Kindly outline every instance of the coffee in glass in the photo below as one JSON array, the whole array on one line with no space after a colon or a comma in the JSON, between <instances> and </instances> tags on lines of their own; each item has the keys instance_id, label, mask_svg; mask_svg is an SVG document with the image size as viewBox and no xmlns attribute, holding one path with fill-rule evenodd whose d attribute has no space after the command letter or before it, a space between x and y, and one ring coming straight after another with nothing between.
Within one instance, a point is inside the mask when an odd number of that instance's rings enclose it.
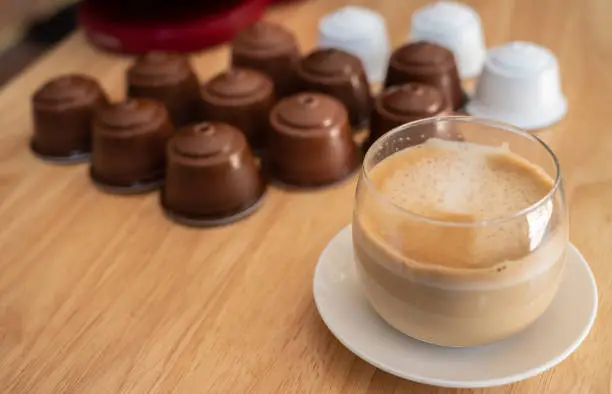
<instances>
[{"instance_id":1,"label":"coffee in glass","mask_svg":"<svg viewBox=\"0 0 612 394\"><path fill-rule=\"evenodd\" d=\"M510 126L485 119L452 116L422 120L398 127L376 141L366 155L357 189L353 228L353 240L359 276L368 300L380 316L399 331L422 341L444 346L476 346L505 338L524 329L542 315L555 296L563 275L568 237L568 220L558 163L552 151L536 137Z\"/></svg>"}]
</instances>

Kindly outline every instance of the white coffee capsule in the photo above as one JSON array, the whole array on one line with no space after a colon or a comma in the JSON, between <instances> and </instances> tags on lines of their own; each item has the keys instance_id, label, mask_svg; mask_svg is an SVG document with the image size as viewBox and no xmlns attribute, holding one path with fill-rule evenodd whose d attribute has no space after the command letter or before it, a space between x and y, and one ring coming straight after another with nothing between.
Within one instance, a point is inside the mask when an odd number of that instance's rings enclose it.
<instances>
[{"instance_id":1,"label":"white coffee capsule","mask_svg":"<svg viewBox=\"0 0 612 394\"><path fill-rule=\"evenodd\" d=\"M555 123L562 119L567 111L567 102L561 88L560 73L556 56L548 49L533 43L525 42L513 42L493 48L488 52L483 71L479 79L474 96L465 109L472 115L496 119L529 130L542 128Z\"/></svg>"},{"instance_id":2,"label":"white coffee capsule","mask_svg":"<svg viewBox=\"0 0 612 394\"><path fill-rule=\"evenodd\" d=\"M346 6L324 16L319 22L319 48L335 48L343 50L357 56L362 61L370 82L381 82L385 76L390 51L389 42L385 20L380 14L367 8L356 6Z\"/></svg>"},{"instance_id":3,"label":"white coffee capsule","mask_svg":"<svg viewBox=\"0 0 612 394\"><path fill-rule=\"evenodd\" d=\"M453 52L461 78L471 78L480 74L485 58L486 52L480 18L474 10L465 4L454 2L439 1L428 5L416 11L412 16L411 31L409 41L428 41L445 47Z\"/></svg>"}]
</instances>

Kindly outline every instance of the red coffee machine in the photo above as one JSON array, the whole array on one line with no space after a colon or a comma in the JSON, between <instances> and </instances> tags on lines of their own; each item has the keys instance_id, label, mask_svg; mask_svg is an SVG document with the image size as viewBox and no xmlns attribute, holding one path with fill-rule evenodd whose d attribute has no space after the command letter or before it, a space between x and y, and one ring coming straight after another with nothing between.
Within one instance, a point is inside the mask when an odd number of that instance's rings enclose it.
<instances>
[{"instance_id":1,"label":"red coffee machine","mask_svg":"<svg viewBox=\"0 0 612 394\"><path fill-rule=\"evenodd\" d=\"M236 33L260 19L267 6L279 0L202 0L198 1L188 0L84 0L79 7L79 23L92 43L100 48L116 52L131 53L140 53L157 50L187 52L200 50L230 40Z\"/></svg>"}]
</instances>

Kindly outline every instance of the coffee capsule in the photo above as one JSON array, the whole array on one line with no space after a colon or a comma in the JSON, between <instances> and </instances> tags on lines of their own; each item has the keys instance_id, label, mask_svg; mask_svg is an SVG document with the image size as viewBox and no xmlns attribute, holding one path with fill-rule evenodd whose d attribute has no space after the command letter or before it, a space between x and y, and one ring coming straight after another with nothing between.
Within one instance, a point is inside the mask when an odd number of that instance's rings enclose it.
<instances>
[{"instance_id":1,"label":"coffee capsule","mask_svg":"<svg viewBox=\"0 0 612 394\"><path fill-rule=\"evenodd\" d=\"M183 224L197 226L208 226L225 224L247 216L257 208L266 188L244 134L229 124L214 122L203 122L180 130L169 142L167 148L167 160L166 179L161 196L161 204L171 218Z\"/></svg>"},{"instance_id":2,"label":"coffee capsule","mask_svg":"<svg viewBox=\"0 0 612 394\"><path fill-rule=\"evenodd\" d=\"M343 50L356 56L360 59L365 69L369 82L379 83L384 80L390 52L390 45L385 20L382 15L373 10L359 6L345 6L326 15L319 22L318 28L319 32L318 43L319 48L335 48Z\"/></svg>"},{"instance_id":3,"label":"coffee capsule","mask_svg":"<svg viewBox=\"0 0 612 394\"><path fill-rule=\"evenodd\" d=\"M537 129L549 126L561 120L567 112L567 102L561 88L559 66L555 55L549 50L536 44L527 42L513 42L491 49L488 53L483 72L478 82L475 94L471 102L466 107L467 112L473 115L495 119L529 130Z\"/></svg>"},{"instance_id":4,"label":"coffee capsule","mask_svg":"<svg viewBox=\"0 0 612 394\"><path fill-rule=\"evenodd\" d=\"M151 52L139 57L133 65L127 71L127 96L134 98L144 98L161 101L167 108L174 125L179 126L199 121L200 90L199 81L190 64L187 56L173 53L157 52Z\"/></svg>"},{"instance_id":5,"label":"coffee capsule","mask_svg":"<svg viewBox=\"0 0 612 394\"><path fill-rule=\"evenodd\" d=\"M93 124L93 138L92 161L90 172L93 182L102 189L114 193L138 193L152 190L160 186L163 180L165 164L165 146L174 129L168 115L166 108L159 102L146 99L128 99L127 101L111 104L100 109L95 116Z\"/></svg>"},{"instance_id":6,"label":"coffee capsule","mask_svg":"<svg viewBox=\"0 0 612 394\"><path fill-rule=\"evenodd\" d=\"M303 58L297 66L296 77L296 87L298 91L311 91L320 92L334 97L346 106L348 112L351 125L357 128L366 124L370 114L372 103L372 98L367 77L359 58L339 49L328 48L316 50Z\"/></svg>"},{"instance_id":7,"label":"coffee capsule","mask_svg":"<svg viewBox=\"0 0 612 394\"><path fill-rule=\"evenodd\" d=\"M45 160L62 163L69 163L80 162L88 159L91 151L91 123L96 109L108 102L106 95L95 79L82 75L72 74L58 77L47 82L35 92L32 98L32 106L34 131L31 143L31 149L39 157Z\"/></svg>"},{"instance_id":8,"label":"coffee capsule","mask_svg":"<svg viewBox=\"0 0 612 394\"><path fill-rule=\"evenodd\" d=\"M312 92L306 92L287 97L279 102L270 113L269 170L275 178L288 185L307 187L323 186L334 183L345 178L355 170L359 164L359 155L352 137L346 109L339 101L330 96Z\"/></svg>"},{"instance_id":9,"label":"coffee capsule","mask_svg":"<svg viewBox=\"0 0 612 394\"><path fill-rule=\"evenodd\" d=\"M461 87L461 82L452 52L447 49L436 44L421 41L407 44L395 50L391 57L385 83L385 87L413 82L420 82L436 86L443 92L455 111L463 107L466 100L466 96Z\"/></svg>"},{"instance_id":10,"label":"coffee capsule","mask_svg":"<svg viewBox=\"0 0 612 394\"><path fill-rule=\"evenodd\" d=\"M295 67L300 58L300 53L296 38L290 31L279 25L267 22L258 22L237 35L232 43L231 62L233 66L251 68L267 74L274 81L276 96L281 97L285 96L292 91L292 80Z\"/></svg>"},{"instance_id":11,"label":"coffee capsule","mask_svg":"<svg viewBox=\"0 0 612 394\"><path fill-rule=\"evenodd\" d=\"M203 102L202 107L202 118L208 121L224 122L233 125L245 134L253 149L258 150L264 148L268 124L267 118L274 101L273 83L266 75L253 70L241 68L235 68L221 73L214 77L203 86L202 91Z\"/></svg>"},{"instance_id":12,"label":"coffee capsule","mask_svg":"<svg viewBox=\"0 0 612 394\"><path fill-rule=\"evenodd\" d=\"M430 117L449 115L453 112L451 106L443 94L437 87L420 83L410 83L402 85L397 85L388 88L377 97L372 114L370 127L371 131L370 136L366 143L367 148L377 139L389 131L402 124ZM427 133L423 133L414 140L409 141L411 145L420 143L429 138L438 134L443 134L443 130L436 131L436 127L432 127Z\"/></svg>"},{"instance_id":13,"label":"coffee capsule","mask_svg":"<svg viewBox=\"0 0 612 394\"><path fill-rule=\"evenodd\" d=\"M486 54L486 50L480 18L477 12L466 4L449 1L436 1L416 11L412 16L410 40L414 42L423 41L435 43L444 47L453 52L460 76L464 78L472 78L478 76L482 69Z\"/></svg>"}]
</instances>

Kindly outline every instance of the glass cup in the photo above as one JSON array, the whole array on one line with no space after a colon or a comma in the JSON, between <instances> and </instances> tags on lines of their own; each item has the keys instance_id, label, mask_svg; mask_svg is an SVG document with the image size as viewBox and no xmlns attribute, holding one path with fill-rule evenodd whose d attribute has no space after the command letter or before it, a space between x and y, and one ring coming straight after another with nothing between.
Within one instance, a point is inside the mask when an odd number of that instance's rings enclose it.
<instances>
[{"instance_id":1,"label":"glass cup","mask_svg":"<svg viewBox=\"0 0 612 394\"><path fill-rule=\"evenodd\" d=\"M390 131L374 142L366 154L357 188L353 225L353 242L359 277L367 298L376 312L393 327L411 337L436 345L458 347L483 345L508 337L526 328L542 315L555 297L564 272L569 225L558 161L549 147L536 137L512 126L487 119L462 116L449 116L422 120L402 125ZM395 203L382 188L380 180L373 177L373 172L378 165L400 151L425 142L432 137L454 141L458 144L469 143L493 147L503 146L529 164L518 169L520 176L529 176L529 168L539 168L539 175L550 181L550 190L535 203L500 217L491 217L484 220L467 220L459 215L422 216ZM470 193L481 204L497 204L491 197L496 185L479 183ZM425 194L423 190L409 190L416 195Z\"/></svg>"}]
</instances>

